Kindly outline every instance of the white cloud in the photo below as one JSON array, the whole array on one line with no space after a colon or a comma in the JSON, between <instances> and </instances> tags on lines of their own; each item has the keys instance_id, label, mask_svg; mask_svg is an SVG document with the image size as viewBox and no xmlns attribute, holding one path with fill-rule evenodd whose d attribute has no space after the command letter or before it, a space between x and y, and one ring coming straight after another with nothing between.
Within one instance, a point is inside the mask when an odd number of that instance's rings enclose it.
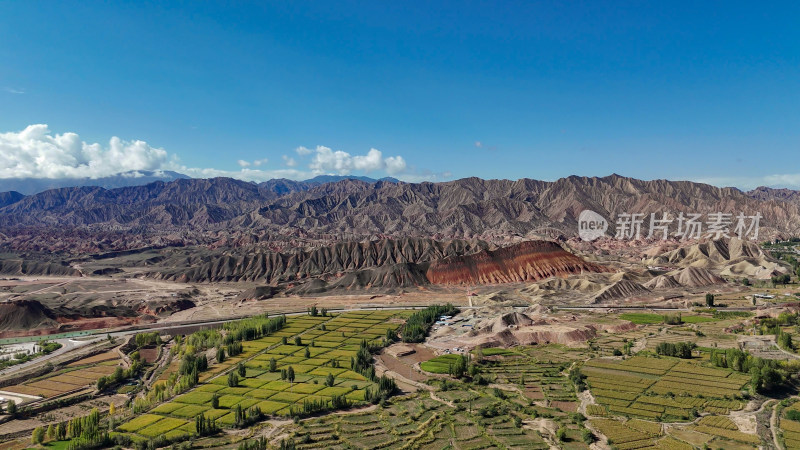
<instances>
[{"instance_id":1,"label":"white cloud","mask_svg":"<svg viewBox=\"0 0 800 450\"><path fill-rule=\"evenodd\" d=\"M250 161L242 160L241 159L237 160L237 163L240 167L245 168L252 166L254 166L258 167L267 164L269 160L266 158L261 158L263 159L258 159L251 162Z\"/></svg>"},{"instance_id":2,"label":"white cloud","mask_svg":"<svg viewBox=\"0 0 800 450\"><path fill-rule=\"evenodd\" d=\"M196 168L180 167L175 170L191 177L200 178L227 177L247 181L261 182L276 178L286 178L296 180L301 180L310 178L314 176L312 172L291 169L267 170L244 168L238 171L233 171L210 168Z\"/></svg>"},{"instance_id":3,"label":"white cloud","mask_svg":"<svg viewBox=\"0 0 800 450\"><path fill-rule=\"evenodd\" d=\"M173 161L164 149L151 147L144 140L125 141L117 137L112 137L106 147L96 143L91 144L81 141L76 133L68 133L52 135L46 124L36 124L27 127L19 132L0 133L0 178L23 178L27 177L44 178L98 178L123 172L141 170L160 170L168 168Z\"/></svg>"},{"instance_id":4,"label":"white cloud","mask_svg":"<svg viewBox=\"0 0 800 450\"><path fill-rule=\"evenodd\" d=\"M372 147L365 156L353 156L353 165L356 170L362 170L367 172L379 170L383 169L385 167L385 163L382 157L382 152Z\"/></svg>"},{"instance_id":5,"label":"white cloud","mask_svg":"<svg viewBox=\"0 0 800 450\"><path fill-rule=\"evenodd\" d=\"M800 174L774 174L763 177L765 182L763 185L770 186L775 186L792 187L796 188L800 187Z\"/></svg>"},{"instance_id":6,"label":"white cloud","mask_svg":"<svg viewBox=\"0 0 800 450\"><path fill-rule=\"evenodd\" d=\"M742 177L707 177L697 178L692 181L704 183L720 187L736 187L743 190L750 190L760 186L764 186L776 188L785 188L796 189L800 188L800 173L795 174L774 174L762 176Z\"/></svg>"},{"instance_id":7,"label":"white cloud","mask_svg":"<svg viewBox=\"0 0 800 450\"><path fill-rule=\"evenodd\" d=\"M303 146L299 146L301 147L297 147L295 150L298 155L305 156L310 154L314 151Z\"/></svg>"},{"instance_id":8,"label":"white cloud","mask_svg":"<svg viewBox=\"0 0 800 450\"><path fill-rule=\"evenodd\" d=\"M440 172L433 172L426 170L417 172L417 171L403 173L403 176L396 177L403 181L408 182L415 183L427 181L434 182L446 181L452 178L452 173L448 171Z\"/></svg>"},{"instance_id":9,"label":"white cloud","mask_svg":"<svg viewBox=\"0 0 800 450\"><path fill-rule=\"evenodd\" d=\"M494 145L487 145L485 142L481 141L475 141L474 144L475 148L486 149L490 151L496 151L497 147Z\"/></svg>"},{"instance_id":10,"label":"white cloud","mask_svg":"<svg viewBox=\"0 0 800 450\"><path fill-rule=\"evenodd\" d=\"M370 172L383 170L391 174L398 174L406 170L406 166L405 160L400 156L396 156L384 158L381 151L373 148L369 150L366 155L354 155L340 150L334 151L326 146L317 146L315 152L309 167L315 174L332 173L339 175L348 175L355 171Z\"/></svg>"},{"instance_id":11,"label":"white cloud","mask_svg":"<svg viewBox=\"0 0 800 450\"><path fill-rule=\"evenodd\" d=\"M311 158L294 158L283 154L282 159L286 168L274 170L261 169L268 163L267 157L253 161L236 160L240 170L188 167L180 163L177 157L160 148L153 147L141 140L127 141L113 136L106 145L82 141L77 133L53 134L46 124L35 124L17 132L0 133L0 178L99 178L123 173L132 177L142 176L142 171L175 171L194 177L229 177L249 181L264 181L274 178L307 179L320 174L350 175L357 172L364 173L382 172L407 181L439 180L450 175L420 171L408 165L401 155L385 157L379 149L371 148L366 154L356 155L322 146L311 149L299 146L295 152L302 157L312 155Z\"/></svg>"},{"instance_id":12,"label":"white cloud","mask_svg":"<svg viewBox=\"0 0 800 450\"><path fill-rule=\"evenodd\" d=\"M12 94L19 95L25 94L25 90L24 89L20 89L8 87L4 88L5 91Z\"/></svg>"},{"instance_id":13,"label":"white cloud","mask_svg":"<svg viewBox=\"0 0 800 450\"><path fill-rule=\"evenodd\" d=\"M390 157L386 158L385 162L386 168L386 172L392 175L396 174L400 174L406 170L407 165L405 161L402 156L397 156L395 157Z\"/></svg>"},{"instance_id":14,"label":"white cloud","mask_svg":"<svg viewBox=\"0 0 800 450\"><path fill-rule=\"evenodd\" d=\"M297 161L293 158L286 155L282 155L282 160L283 158L284 164L288 167L294 167L297 165Z\"/></svg>"}]
</instances>

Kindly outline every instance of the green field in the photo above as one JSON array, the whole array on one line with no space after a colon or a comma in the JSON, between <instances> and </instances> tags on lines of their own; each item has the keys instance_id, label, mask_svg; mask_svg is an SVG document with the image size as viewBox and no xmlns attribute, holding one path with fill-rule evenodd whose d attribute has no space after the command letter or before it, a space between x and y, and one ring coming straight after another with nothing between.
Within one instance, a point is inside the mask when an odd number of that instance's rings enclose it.
<instances>
[{"instance_id":1,"label":"green field","mask_svg":"<svg viewBox=\"0 0 800 450\"><path fill-rule=\"evenodd\" d=\"M725 414L744 407L745 402L740 399L741 391L749 380L747 376L725 369L703 367L699 363L673 358L654 358L637 356L625 360L595 359L587 361L581 369L598 404L603 406L610 415L641 418L650 420L685 421L694 419L694 411L718 414Z\"/></svg>"},{"instance_id":2,"label":"green field","mask_svg":"<svg viewBox=\"0 0 800 450\"><path fill-rule=\"evenodd\" d=\"M498 348L488 347L490 348L484 348L480 349L480 353L484 356L505 356L518 355L519 353L515 351L510 349ZM476 355L479 353L477 350L473 350L472 354Z\"/></svg>"},{"instance_id":3,"label":"green field","mask_svg":"<svg viewBox=\"0 0 800 450\"><path fill-rule=\"evenodd\" d=\"M288 319L284 327L272 335L243 343L244 352L209 369L216 375L201 382L191 390L152 408L148 414L141 415L119 426L118 430L149 438L169 432L174 437L191 435L195 417L201 414L216 420L219 426L233 426L233 409L239 407L244 410L256 405L265 415L286 416L302 413L305 401L330 403L333 396L343 396L353 404L364 403L366 389L377 389L377 385L360 374L350 369L351 360L357 353L362 340L382 342L387 329L397 329L398 323L386 323L397 314L391 311L366 311L348 313L333 317L305 316ZM228 372L237 371L240 363L246 368L245 376L240 377L236 386L229 386ZM282 379L290 368L295 372L294 380ZM212 400L216 394L218 401L218 409L212 408ZM273 360L276 370L269 371ZM286 345L280 340L286 336Z\"/></svg>"},{"instance_id":4,"label":"green field","mask_svg":"<svg viewBox=\"0 0 800 450\"><path fill-rule=\"evenodd\" d=\"M650 324L657 324L664 323L665 314L647 313L625 313L619 315L620 319L627 320L636 324L641 324L645 325ZM682 315L681 318L682 322L687 323L699 323L712 322L718 320L712 317L697 315Z\"/></svg>"},{"instance_id":5,"label":"green field","mask_svg":"<svg viewBox=\"0 0 800 450\"><path fill-rule=\"evenodd\" d=\"M421 363L420 368L425 371L438 374L448 374L452 370L451 367L455 364L459 357L459 355L453 354L447 354L438 356L430 360Z\"/></svg>"},{"instance_id":6,"label":"green field","mask_svg":"<svg viewBox=\"0 0 800 450\"><path fill-rule=\"evenodd\" d=\"M511 449L548 449L548 445L539 432L523 427L521 421L514 418L525 413L516 411L518 399L509 392L509 398L500 399L489 393L490 388L484 388L481 396L469 395L466 387L459 386L437 394L456 402L460 407L454 408L432 398L426 393L393 398L386 406L367 413L344 415L330 415L319 418L306 419L295 425L292 433L298 449L341 448L377 448L462 449L502 448ZM576 441L574 449L584 449L589 448ZM565 423L569 423L568 418L562 417Z\"/></svg>"}]
</instances>

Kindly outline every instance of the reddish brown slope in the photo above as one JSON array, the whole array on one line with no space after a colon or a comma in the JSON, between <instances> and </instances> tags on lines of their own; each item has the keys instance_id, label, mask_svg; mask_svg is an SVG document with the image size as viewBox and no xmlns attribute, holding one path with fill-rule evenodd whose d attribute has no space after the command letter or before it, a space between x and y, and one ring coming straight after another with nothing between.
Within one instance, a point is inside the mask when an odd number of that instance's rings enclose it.
<instances>
[{"instance_id":1,"label":"reddish brown slope","mask_svg":"<svg viewBox=\"0 0 800 450\"><path fill-rule=\"evenodd\" d=\"M534 281L554 276L561 276L586 272L600 272L607 271L603 267L586 261L566 251L555 242L543 241L529 241L492 251L486 250L470 255L451 257L432 263L425 275L432 284L489 284L515 282Z\"/></svg>"}]
</instances>

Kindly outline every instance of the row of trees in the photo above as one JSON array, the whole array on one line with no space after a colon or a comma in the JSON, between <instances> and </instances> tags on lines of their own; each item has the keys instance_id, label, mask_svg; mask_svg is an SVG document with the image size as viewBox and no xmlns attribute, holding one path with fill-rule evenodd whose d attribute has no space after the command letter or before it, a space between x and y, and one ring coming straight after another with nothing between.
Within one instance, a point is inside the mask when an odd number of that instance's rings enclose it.
<instances>
[{"instance_id":1,"label":"row of trees","mask_svg":"<svg viewBox=\"0 0 800 450\"><path fill-rule=\"evenodd\" d=\"M123 369L120 367L116 367L114 372L107 376L102 376L96 381L97 390L102 391L109 387L117 384L123 381L134 377L138 375L142 367L142 362L136 358L128 369Z\"/></svg>"},{"instance_id":2,"label":"row of trees","mask_svg":"<svg viewBox=\"0 0 800 450\"><path fill-rule=\"evenodd\" d=\"M402 333L404 342L411 343L423 342L432 325L443 315L455 315L458 311L452 304L446 305L434 305L413 313L408 319L403 329Z\"/></svg>"},{"instance_id":3,"label":"row of trees","mask_svg":"<svg viewBox=\"0 0 800 450\"><path fill-rule=\"evenodd\" d=\"M762 335L774 335L776 338L777 345L781 348L788 351L795 351L795 346L791 334L785 332L782 327L786 326L797 325L798 323L798 314L794 314L785 312L774 318L765 318L760 320L758 326L758 332Z\"/></svg>"},{"instance_id":4,"label":"row of trees","mask_svg":"<svg viewBox=\"0 0 800 450\"><path fill-rule=\"evenodd\" d=\"M394 393L397 389L394 379L382 375L381 377L373 379L378 385L377 389L373 390L369 387L365 389L365 401L375 404L384 401Z\"/></svg>"},{"instance_id":5,"label":"row of trees","mask_svg":"<svg viewBox=\"0 0 800 450\"><path fill-rule=\"evenodd\" d=\"M234 406L234 426L237 428L245 428L264 419L264 415L258 406L253 406L245 410L239 405Z\"/></svg>"},{"instance_id":6,"label":"row of trees","mask_svg":"<svg viewBox=\"0 0 800 450\"><path fill-rule=\"evenodd\" d=\"M326 317L327 317L329 311L325 308L320 309L322 310L318 310L316 306L311 306L307 311L310 316L315 317L319 316Z\"/></svg>"},{"instance_id":7,"label":"row of trees","mask_svg":"<svg viewBox=\"0 0 800 450\"><path fill-rule=\"evenodd\" d=\"M365 400L373 403L376 403L389 397L395 392L397 388L394 380L385 376L377 377L374 368L372 354L372 350L377 350L380 346L370 346L366 340L362 340L355 356L351 358L351 368L365 377L370 380L378 383L378 389L374 391L368 389L365 395Z\"/></svg>"},{"instance_id":8,"label":"row of trees","mask_svg":"<svg viewBox=\"0 0 800 450\"><path fill-rule=\"evenodd\" d=\"M216 347L220 345L222 341L222 333L217 329L204 329L192 333L186 337L185 342L186 346L182 349L191 353ZM183 344L183 340L181 336L176 336L175 339L176 346L173 348L178 349Z\"/></svg>"},{"instance_id":9,"label":"row of trees","mask_svg":"<svg viewBox=\"0 0 800 450\"><path fill-rule=\"evenodd\" d=\"M267 450L268 444L267 438L263 436L257 439L248 439L239 444L237 448L239 450Z\"/></svg>"},{"instance_id":10,"label":"row of trees","mask_svg":"<svg viewBox=\"0 0 800 450\"><path fill-rule=\"evenodd\" d=\"M203 413L202 413L195 417L195 424L196 432L198 436L206 436L216 434L220 430L215 420L210 418L206 418Z\"/></svg>"},{"instance_id":11,"label":"row of trees","mask_svg":"<svg viewBox=\"0 0 800 450\"><path fill-rule=\"evenodd\" d=\"M232 342L228 344L227 343L226 350L227 356L233 357L238 355L242 353L243 351L243 346L242 342L238 341L236 342Z\"/></svg>"},{"instance_id":12,"label":"row of trees","mask_svg":"<svg viewBox=\"0 0 800 450\"><path fill-rule=\"evenodd\" d=\"M696 344L692 342L681 342L675 343L665 342L657 343L656 349L656 353L660 355L676 357L684 359L692 359L692 351L696 348Z\"/></svg>"},{"instance_id":13,"label":"row of trees","mask_svg":"<svg viewBox=\"0 0 800 450\"><path fill-rule=\"evenodd\" d=\"M222 326L227 332L224 339L224 343L227 344L237 341L247 341L261 338L279 330L286 324L286 317L283 315L271 318L266 314L240 320L226 323Z\"/></svg>"},{"instance_id":14,"label":"row of trees","mask_svg":"<svg viewBox=\"0 0 800 450\"><path fill-rule=\"evenodd\" d=\"M291 411L296 415L308 415L333 409L346 409L353 405L344 395L333 395L330 401L324 400L315 400L304 399L301 411Z\"/></svg>"},{"instance_id":15,"label":"row of trees","mask_svg":"<svg viewBox=\"0 0 800 450\"><path fill-rule=\"evenodd\" d=\"M448 374L456 378L462 378L468 374L471 376L477 375L477 367L475 364L471 364L471 356L468 354L461 354L457 356L456 360L448 365Z\"/></svg>"},{"instance_id":16,"label":"row of trees","mask_svg":"<svg viewBox=\"0 0 800 450\"><path fill-rule=\"evenodd\" d=\"M751 375L751 387L754 392L769 392L784 387L790 378L788 368L784 363L780 361L755 357L747 352L735 349L717 350L712 350L710 357L710 362L718 367L729 368L738 372Z\"/></svg>"},{"instance_id":17,"label":"row of trees","mask_svg":"<svg viewBox=\"0 0 800 450\"><path fill-rule=\"evenodd\" d=\"M134 338L134 342L137 348L141 348L154 345L158 345L162 344L159 333L156 331L154 332L140 333L136 334Z\"/></svg>"},{"instance_id":18,"label":"row of trees","mask_svg":"<svg viewBox=\"0 0 800 450\"><path fill-rule=\"evenodd\" d=\"M292 366L288 366L288 368L282 369L281 372L281 380L285 380L291 382L289 383L293 383L295 379L295 372Z\"/></svg>"},{"instance_id":19,"label":"row of trees","mask_svg":"<svg viewBox=\"0 0 800 450\"><path fill-rule=\"evenodd\" d=\"M770 281L771 281L773 285L777 285L780 284L785 285L790 283L791 281L791 276L788 274L784 274L780 275L772 276Z\"/></svg>"},{"instance_id":20,"label":"row of trees","mask_svg":"<svg viewBox=\"0 0 800 450\"><path fill-rule=\"evenodd\" d=\"M32 440L34 444L42 444L46 439L63 441L69 439L70 441L66 447L71 450L79 450L103 447L110 442L109 436L106 430L101 427L100 420L100 412L94 407L88 416L74 418L66 422L62 422L57 424L52 424L46 428L40 427L34 429L32 436Z\"/></svg>"},{"instance_id":21,"label":"row of trees","mask_svg":"<svg viewBox=\"0 0 800 450\"><path fill-rule=\"evenodd\" d=\"M581 371L579 367L575 366L569 370L569 378L575 387L578 392L582 392L586 390L586 377ZM524 381L522 383L524 386Z\"/></svg>"}]
</instances>

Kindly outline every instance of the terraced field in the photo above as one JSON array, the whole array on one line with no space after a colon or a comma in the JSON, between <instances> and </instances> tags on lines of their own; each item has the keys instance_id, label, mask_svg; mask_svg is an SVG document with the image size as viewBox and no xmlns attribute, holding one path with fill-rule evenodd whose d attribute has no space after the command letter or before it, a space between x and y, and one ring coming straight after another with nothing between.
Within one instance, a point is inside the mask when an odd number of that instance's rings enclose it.
<instances>
[{"instance_id":1,"label":"terraced field","mask_svg":"<svg viewBox=\"0 0 800 450\"><path fill-rule=\"evenodd\" d=\"M625 333L607 334L600 335L590 342L591 347L602 356L611 356L615 350L622 351L626 343L635 341L651 334L655 335L659 328L655 326L648 326L629 331Z\"/></svg>"},{"instance_id":2,"label":"terraced field","mask_svg":"<svg viewBox=\"0 0 800 450\"><path fill-rule=\"evenodd\" d=\"M608 438L608 443L620 450L628 450L644 448L671 448L692 450L692 446L680 442L668 437L664 438L660 424L633 419L624 422L612 419L593 419L590 424Z\"/></svg>"},{"instance_id":3,"label":"terraced field","mask_svg":"<svg viewBox=\"0 0 800 450\"><path fill-rule=\"evenodd\" d=\"M779 423L780 434L782 438L784 445L787 450L800 449L800 421L789 418L790 415L796 419L797 417L797 412L800 411L800 402L794 402L788 407L784 409L780 418Z\"/></svg>"},{"instance_id":4,"label":"terraced field","mask_svg":"<svg viewBox=\"0 0 800 450\"><path fill-rule=\"evenodd\" d=\"M421 363L420 368L425 371L432 373L443 374L447 374L451 372L453 366L460 356L456 354L444 354L436 357L430 360Z\"/></svg>"},{"instance_id":5,"label":"terraced field","mask_svg":"<svg viewBox=\"0 0 800 450\"><path fill-rule=\"evenodd\" d=\"M322 418L303 420L295 430L293 438L299 449L327 448L332 449L371 449L384 448L389 449L416 448L429 450L502 448L513 449L545 449L550 447L539 433L513 420L513 414L503 414L487 418L463 408L452 408L423 394L393 399L386 407L369 412L353 415L330 415Z\"/></svg>"},{"instance_id":6,"label":"terraced field","mask_svg":"<svg viewBox=\"0 0 800 450\"><path fill-rule=\"evenodd\" d=\"M697 413L725 414L743 408L744 402L739 399L742 389L749 380L747 376L723 369L703 367L696 363L669 358L654 358L639 356L624 360L594 359L587 361L582 368L595 400L610 415L669 421L686 421L694 418Z\"/></svg>"},{"instance_id":7,"label":"terraced field","mask_svg":"<svg viewBox=\"0 0 800 450\"><path fill-rule=\"evenodd\" d=\"M620 319L627 320L637 324L659 324L664 323L665 318L665 314L647 313L625 313L620 315ZM701 315L681 315L681 321L686 324L712 322L718 320L712 317Z\"/></svg>"},{"instance_id":8,"label":"terraced field","mask_svg":"<svg viewBox=\"0 0 800 450\"><path fill-rule=\"evenodd\" d=\"M5 391L48 398L54 397L83 388L87 388L95 384L100 377L108 375L114 372L115 368L119 366L121 361L118 354L114 351L109 351L73 362L63 369L45 376L20 384L1 388Z\"/></svg>"},{"instance_id":9,"label":"terraced field","mask_svg":"<svg viewBox=\"0 0 800 450\"><path fill-rule=\"evenodd\" d=\"M333 396L343 396L353 404L364 403L366 389L376 389L376 384L350 369L352 359L356 354L362 341L381 341L386 335L386 331L396 329L403 322L390 319L406 314L387 311L348 312L332 318L306 316L288 319L284 327L271 335L255 340L242 342L244 352L209 368L194 389L156 407L148 413L121 425L119 429L139 439L146 439L161 433L171 439L195 433L195 417L201 414L216 421L220 427L232 427L235 419L233 410L238 407L245 409L256 406L265 414L275 416L290 416L301 412L306 401L329 402ZM230 387L227 373L237 369L239 363L244 365L246 374ZM294 380L285 379L285 373L290 369L295 373ZM217 408L212 408L212 399L216 396L218 400ZM274 371L269 369L274 360Z\"/></svg>"},{"instance_id":10,"label":"terraced field","mask_svg":"<svg viewBox=\"0 0 800 450\"><path fill-rule=\"evenodd\" d=\"M516 353L506 354L498 360L484 362L482 372L495 380L496 383L505 384L509 383L519 385L527 399L534 401L545 401L567 412L574 412L577 408L577 399L574 388L569 380L562 373L573 361L584 356L584 351L556 345L551 345L544 347L522 347L515 349Z\"/></svg>"},{"instance_id":11,"label":"terraced field","mask_svg":"<svg viewBox=\"0 0 800 450\"><path fill-rule=\"evenodd\" d=\"M719 440L730 441L747 444L758 445L761 441L758 436L740 432L737 426L729 419L725 417L715 416L705 416L697 424L687 428L689 430L713 436Z\"/></svg>"},{"instance_id":12,"label":"terraced field","mask_svg":"<svg viewBox=\"0 0 800 450\"><path fill-rule=\"evenodd\" d=\"M587 356L587 352L558 345L546 345L485 352L475 358L483 382L458 380L434 381L435 393L423 392L395 398L371 411L352 415L333 415L301 421L292 431L292 439L298 448L367 449L387 448L392 449L531 449L556 447L573 450L589 449L583 415L576 412L578 404L574 386L565 372L572 363Z\"/></svg>"}]
</instances>

